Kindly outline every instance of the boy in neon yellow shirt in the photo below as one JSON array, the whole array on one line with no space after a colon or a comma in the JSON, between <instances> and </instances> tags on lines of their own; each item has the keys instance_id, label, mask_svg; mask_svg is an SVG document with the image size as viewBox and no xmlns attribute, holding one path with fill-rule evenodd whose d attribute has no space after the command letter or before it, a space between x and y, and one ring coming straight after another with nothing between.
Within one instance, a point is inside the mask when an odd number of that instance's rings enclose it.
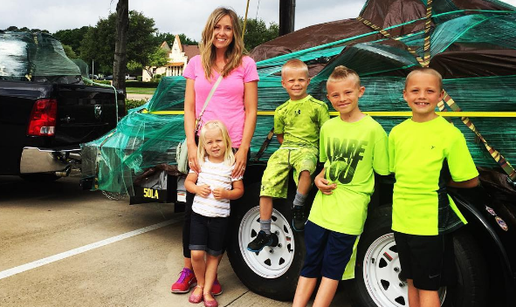
<instances>
[{"instance_id":1,"label":"boy in neon yellow shirt","mask_svg":"<svg viewBox=\"0 0 516 307\"><path fill-rule=\"evenodd\" d=\"M389 136L389 149L390 171L395 172L396 182L394 186L392 226L395 236L402 271L401 276L407 278L409 307L440 307L438 289L450 279L448 275L452 270L444 268L453 267L453 249L450 233L467 222L446 192L446 186L463 187L474 187L478 185L478 172L466 145L466 141L460 130L435 113L436 105L443 99L442 78L438 72L430 68L424 68L413 71L407 76L403 96L412 110L412 118L406 120L393 128Z\"/></svg>"},{"instance_id":2,"label":"boy in neon yellow shirt","mask_svg":"<svg viewBox=\"0 0 516 307\"><path fill-rule=\"evenodd\" d=\"M278 239L275 233L271 231L271 220L273 208L273 198L287 198L288 178L289 173L292 168L294 179L298 187L293 203L292 212L293 217L292 226L295 231L303 231L306 220L304 212L304 204L312 184L312 175L316 169L318 157L319 133L321 127L329 118L328 107L325 103L314 98L306 92L310 81L307 64L297 59L293 59L286 62L282 68L282 85L289 95L290 99L276 108L274 118L274 130L281 145L270 157L262 178L260 194L260 231L254 239L248 244L247 249L253 252L259 252L266 246L276 246Z\"/></svg>"},{"instance_id":3,"label":"boy in neon yellow shirt","mask_svg":"<svg viewBox=\"0 0 516 307\"><path fill-rule=\"evenodd\" d=\"M319 190L314 200L305 228L305 241L306 253L305 260L298 283L293 303L295 307L306 306L315 288L318 278L322 277L313 306L329 306L353 252L353 247L358 235L362 233L367 213L367 208L374 189L374 171L381 175L388 175L387 135L381 125L369 116L361 112L358 106L359 99L364 94L365 88L361 86L358 73L344 66L337 66L327 81L327 96L335 110L339 112L339 116L331 119L322 126L320 137L320 161L324 163L324 168L316 177L314 181Z\"/></svg>"}]
</instances>

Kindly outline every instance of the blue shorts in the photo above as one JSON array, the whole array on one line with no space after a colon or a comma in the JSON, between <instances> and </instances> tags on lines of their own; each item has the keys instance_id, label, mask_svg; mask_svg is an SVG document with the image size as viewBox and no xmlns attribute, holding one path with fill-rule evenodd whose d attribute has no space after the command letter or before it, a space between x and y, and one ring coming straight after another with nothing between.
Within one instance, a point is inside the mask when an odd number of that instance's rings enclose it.
<instances>
[{"instance_id":1,"label":"blue shorts","mask_svg":"<svg viewBox=\"0 0 516 307\"><path fill-rule=\"evenodd\" d=\"M337 232L326 229L319 226L310 221L307 221L304 232L305 234L305 246L306 252L304 265L301 271L301 276L309 278L317 278L322 276L334 280L341 280L345 270L346 266L349 261L353 251L353 247L357 237L356 235L350 235Z\"/></svg>"}]
</instances>

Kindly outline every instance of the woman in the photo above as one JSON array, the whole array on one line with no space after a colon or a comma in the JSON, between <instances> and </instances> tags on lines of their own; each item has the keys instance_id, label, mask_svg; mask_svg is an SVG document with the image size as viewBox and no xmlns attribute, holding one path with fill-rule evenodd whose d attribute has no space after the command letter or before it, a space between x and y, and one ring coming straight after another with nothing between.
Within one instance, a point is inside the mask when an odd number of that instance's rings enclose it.
<instances>
[{"instance_id":1,"label":"woman","mask_svg":"<svg viewBox=\"0 0 516 307\"><path fill-rule=\"evenodd\" d=\"M237 15L233 10L225 8L216 8L209 17L202 34L202 39L199 47L201 54L192 58L185 69L183 76L187 79L186 84L184 107L184 126L187 139L189 168L198 173L200 169L197 157L197 145L195 133L195 122L213 85L218 77L222 74L223 78L209 102L201 119L201 125L210 120L216 119L222 121L228 129L235 153L235 166L232 176L237 177L243 176L247 162L250 146L256 123L257 107L257 86L258 76L255 62L249 57L244 55L245 51L241 30ZM193 194L187 193L185 213L185 221L183 227L183 245L184 267L177 282L172 285L172 293L186 293L197 284L192 269L189 245L191 208L193 200ZM215 295L221 294L222 290L216 278L211 291Z\"/></svg>"}]
</instances>

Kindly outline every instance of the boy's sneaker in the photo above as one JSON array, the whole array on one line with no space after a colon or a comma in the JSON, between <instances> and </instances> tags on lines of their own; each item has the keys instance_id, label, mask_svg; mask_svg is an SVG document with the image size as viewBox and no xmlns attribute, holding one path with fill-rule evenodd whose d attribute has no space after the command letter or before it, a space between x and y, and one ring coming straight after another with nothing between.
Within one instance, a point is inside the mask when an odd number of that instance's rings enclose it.
<instances>
[{"instance_id":1,"label":"boy's sneaker","mask_svg":"<svg viewBox=\"0 0 516 307\"><path fill-rule=\"evenodd\" d=\"M222 288L219 282L217 276L213 284L211 289L211 293L213 296L217 296L222 294Z\"/></svg>"},{"instance_id":2,"label":"boy's sneaker","mask_svg":"<svg viewBox=\"0 0 516 307\"><path fill-rule=\"evenodd\" d=\"M293 213L292 226L295 231L300 232L304 231L306 220L305 214L303 206L293 206L292 213Z\"/></svg>"},{"instance_id":3,"label":"boy's sneaker","mask_svg":"<svg viewBox=\"0 0 516 307\"><path fill-rule=\"evenodd\" d=\"M196 278L192 270L191 270L187 268L183 268L183 270L181 271L179 279L172 285L171 290L172 293L180 294L181 293L187 293L189 292L191 288L195 287L197 285Z\"/></svg>"},{"instance_id":4,"label":"boy's sneaker","mask_svg":"<svg viewBox=\"0 0 516 307\"><path fill-rule=\"evenodd\" d=\"M267 234L262 230L261 230L253 241L250 242L247 247L248 250L254 252L259 252L266 246L273 246L271 247L277 246L278 242L278 238L276 234L275 233Z\"/></svg>"}]
</instances>

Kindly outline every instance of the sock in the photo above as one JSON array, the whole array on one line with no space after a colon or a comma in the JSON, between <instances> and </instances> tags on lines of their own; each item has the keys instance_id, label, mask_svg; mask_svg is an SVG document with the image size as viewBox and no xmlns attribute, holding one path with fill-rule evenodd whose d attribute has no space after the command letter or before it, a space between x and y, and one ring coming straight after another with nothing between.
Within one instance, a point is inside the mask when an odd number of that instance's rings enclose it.
<instances>
[{"instance_id":1,"label":"sock","mask_svg":"<svg viewBox=\"0 0 516 307\"><path fill-rule=\"evenodd\" d=\"M307 197L307 195L304 195L302 194L298 191L296 191L296 194L293 203L294 206L303 206Z\"/></svg>"},{"instance_id":2,"label":"sock","mask_svg":"<svg viewBox=\"0 0 516 307\"><path fill-rule=\"evenodd\" d=\"M264 231L267 235L271 234L271 219L267 219L269 220L260 220L260 230Z\"/></svg>"}]
</instances>

